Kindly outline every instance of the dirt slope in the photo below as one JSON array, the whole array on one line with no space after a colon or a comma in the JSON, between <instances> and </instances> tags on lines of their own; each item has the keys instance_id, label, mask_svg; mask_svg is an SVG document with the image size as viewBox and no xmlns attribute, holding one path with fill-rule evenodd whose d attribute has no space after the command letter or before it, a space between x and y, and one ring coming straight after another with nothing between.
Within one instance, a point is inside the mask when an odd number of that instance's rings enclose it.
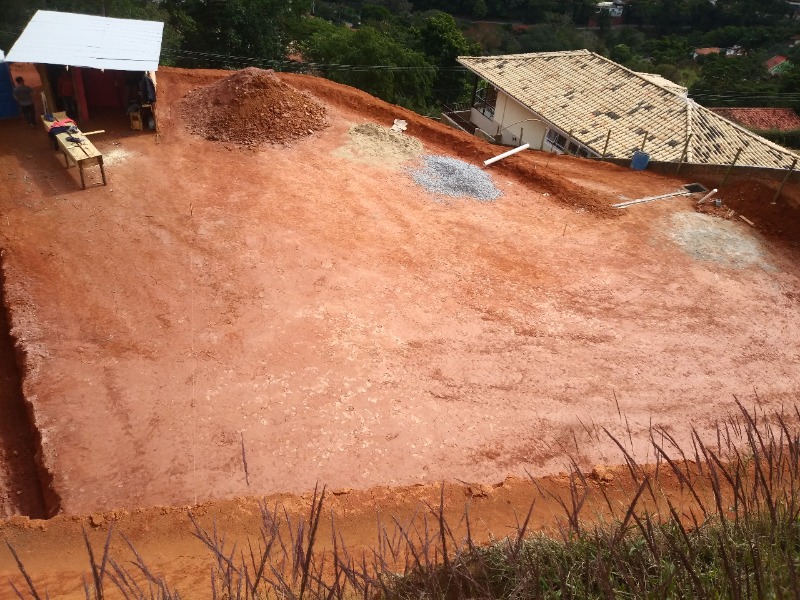
<instances>
[{"instance_id":1,"label":"dirt slope","mask_svg":"<svg viewBox=\"0 0 800 600\"><path fill-rule=\"evenodd\" d=\"M793 402L797 393L798 273L796 249L767 240L748 226L696 214L688 198L649 204L619 214L608 206L622 195L632 198L672 191L682 182L587 161L528 154L489 170L503 196L489 203L433 197L413 182L405 165L364 164L341 156L353 125L402 118L429 153L445 154L478 164L497 148L341 85L305 76L280 76L285 83L310 92L329 112L331 127L287 147L246 150L192 137L180 116L179 101L189 90L222 78L226 72L159 70L159 137L132 134L110 120L96 143L110 159L110 185L81 191L48 150L42 133L8 122L0 142L0 182L9 194L1 199L0 240L4 253L12 331L26 353L24 388L43 438L43 461L54 477L49 508L73 514L162 504L179 505L242 495L309 491L317 481L353 489L459 480L490 484L515 476L563 471L567 450L588 467L618 455L601 428L611 430L645 461L650 425L663 426L685 442L692 425L704 432L733 408L733 395L769 408Z\"/></svg>"}]
</instances>

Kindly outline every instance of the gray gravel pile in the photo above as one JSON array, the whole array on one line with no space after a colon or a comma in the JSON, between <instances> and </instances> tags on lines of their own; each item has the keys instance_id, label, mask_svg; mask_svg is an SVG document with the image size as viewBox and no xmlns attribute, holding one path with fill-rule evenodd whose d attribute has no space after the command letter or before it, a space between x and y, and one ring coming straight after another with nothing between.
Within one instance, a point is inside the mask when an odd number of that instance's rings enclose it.
<instances>
[{"instance_id":1,"label":"gray gravel pile","mask_svg":"<svg viewBox=\"0 0 800 600\"><path fill-rule=\"evenodd\" d=\"M468 197L483 201L495 200L501 195L501 191L495 187L489 174L479 168L459 160L450 157L433 155L427 155L423 157L425 165L422 169L410 169L411 176L415 182L431 193L455 197Z\"/></svg>"}]
</instances>

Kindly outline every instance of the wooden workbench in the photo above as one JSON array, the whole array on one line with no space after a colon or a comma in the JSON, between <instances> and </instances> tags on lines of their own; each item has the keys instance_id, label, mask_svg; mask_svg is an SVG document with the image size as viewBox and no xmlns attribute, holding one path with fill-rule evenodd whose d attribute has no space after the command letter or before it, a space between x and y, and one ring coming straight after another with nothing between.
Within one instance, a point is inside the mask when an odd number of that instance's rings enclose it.
<instances>
[{"instance_id":1,"label":"wooden workbench","mask_svg":"<svg viewBox=\"0 0 800 600\"><path fill-rule=\"evenodd\" d=\"M54 121L49 121L45 119L44 115L41 116L41 121L43 125L46 132L48 133L53 126L55 122L61 121L67 118L66 112L57 112L52 114Z\"/></svg>"},{"instance_id":2,"label":"wooden workbench","mask_svg":"<svg viewBox=\"0 0 800 600\"><path fill-rule=\"evenodd\" d=\"M107 185L104 169L103 156L96 148L82 133L73 134L65 133L60 133L55 136L60 150L63 152L67 168L75 164L78 168L80 173L82 188L86 189L84 174L84 168L89 166L98 165L101 171L103 185ZM80 138L82 141L78 143L67 140L70 137Z\"/></svg>"},{"instance_id":3,"label":"wooden workbench","mask_svg":"<svg viewBox=\"0 0 800 600\"><path fill-rule=\"evenodd\" d=\"M71 134L66 132L60 133L55 136L58 147L64 155L66 167L77 166L80 173L82 188L86 189L84 174L84 168L89 166L98 165L101 171L103 185L107 185L103 161L103 156L81 131ZM67 118L66 112L53 113L54 121L47 121L42 116L42 123L48 134L54 123ZM69 141L68 137L80 138L82 142L78 143Z\"/></svg>"}]
</instances>

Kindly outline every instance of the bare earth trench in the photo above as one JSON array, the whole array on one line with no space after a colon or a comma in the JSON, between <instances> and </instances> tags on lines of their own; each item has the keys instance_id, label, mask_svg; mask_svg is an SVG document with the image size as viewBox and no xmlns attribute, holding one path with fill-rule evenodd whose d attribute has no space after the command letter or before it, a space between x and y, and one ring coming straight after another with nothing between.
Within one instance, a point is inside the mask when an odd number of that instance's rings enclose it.
<instances>
[{"instance_id":1,"label":"bare earth trench","mask_svg":"<svg viewBox=\"0 0 800 600\"><path fill-rule=\"evenodd\" d=\"M341 86L297 75L282 79L317 94L328 109L331 127L291 146L246 151L190 136L178 120L177 99L220 74L159 70L161 138L110 131L95 143L119 159L108 168L110 185L82 190L48 149L43 131L0 122L0 238L12 332L24 354L23 390L42 438L42 461L54 480L45 497L51 513L83 514L120 507L193 504L204 500L312 489L318 481L339 489L459 480L486 483L563 471L570 453L584 466L619 460L619 452L600 428L608 428L644 462L650 426L661 426L685 443L692 426L707 434L716 420L735 411L734 396L770 411L797 402L800 322L798 248L763 238L746 224L697 214L685 198L640 205L613 219L572 205L533 180L522 180L501 166L490 171L504 195L492 202L434 197L413 183L405 169L420 159L399 164L360 159L347 147L351 125L405 118L428 152L479 162L464 150L478 147L486 159L497 150ZM611 203L620 194L633 198L671 191L684 182L575 159L549 159L532 152L529 161L541 172L561 174Z\"/></svg>"}]
</instances>

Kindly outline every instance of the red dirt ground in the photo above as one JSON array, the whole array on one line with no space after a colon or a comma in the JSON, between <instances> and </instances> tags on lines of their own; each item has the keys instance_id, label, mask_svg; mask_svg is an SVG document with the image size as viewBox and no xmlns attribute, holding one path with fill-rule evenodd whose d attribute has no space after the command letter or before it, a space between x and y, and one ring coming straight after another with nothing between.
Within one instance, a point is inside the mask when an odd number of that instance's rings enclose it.
<instances>
[{"instance_id":1,"label":"red dirt ground","mask_svg":"<svg viewBox=\"0 0 800 600\"><path fill-rule=\"evenodd\" d=\"M209 531L215 526L230 547L247 548L250 541L255 547L262 524L259 501L249 498L207 502L191 507L120 510L83 517L62 515L46 521L16 518L0 524L0 536L12 544L41 594L46 589L52 598L83 600L82 576L92 580L82 534L85 528L96 555L100 556L110 525L114 527L110 556L126 566L134 557L121 536L127 536L152 571L163 578L185 598L210 598L209 573L213 557L194 535L189 512ZM392 538L394 518L408 530L422 529L423 517L435 528L431 510L438 508L443 498L444 514L456 540L466 539L464 512L468 507L473 540L479 544L513 535L534 501L528 532L543 531L556 535L555 528L566 523L565 513L557 499L570 503L565 493L569 482L567 477L548 477L534 481L509 478L495 486L468 486L460 484L441 486L379 487L364 491L355 490L326 495L317 550L320 554L331 550L331 514L334 518L340 548L342 539L353 557L377 548L378 522ZM603 470L603 483L587 478L587 499L581 515L587 519L620 519L638 485L631 481L625 468ZM699 510L687 490L671 472L663 468L655 479L678 512L688 519ZM284 509L293 522L307 517L312 494L276 495L261 500L270 509ZM13 598L9 580L23 590L26 585L4 543L0 549L0 598ZM638 506L667 510L667 506L654 506L645 494ZM107 585L107 598L120 598L111 584ZM616 513L612 515L600 492L601 486ZM702 485L696 485L701 497L707 497Z\"/></svg>"},{"instance_id":2,"label":"red dirt ground","mask_svg":"<svg viewBox=\"0 0 800 600\"><path fill-rule=\"evenodd\" d=\"M771 409L797 401L800 276L796 247L763 237L748 225L695 215L690 198L671 199L616 212L608 206L622 196L633 198L673 191L682 181L589 161L528 153L489 170L505 195L492 203L435 199L414 184L405 171L354 163L337 156L352 123L404 120L429 151L479 164L497 148L344 86L307 76L280 75L282 81L312 94L327 108L332 127L285 147L243 150L191 136L179 118L178 101L190 90L217 80L227 72L159 70L159 136L126 132L123 122L103 121L107 134L92 139L115 162L108 167L109 184L82 191L49 148L43 132L4 122L0 148L0 232L13 334L25 353L24 390L42 435L44 463L54 478L48 508L72 514L282 492L306 492L319 480L335 488L359 489L458 480L492 484L513 475L558 473L571 452L583 466L616 459L618 452L600 428L610 429L645 462L649 426L663 426L684 443L692 426L704 432L733 409L733 395ZM707 241L723 234L731 244L709 248Z\"/></svg>"}]
</instances>

